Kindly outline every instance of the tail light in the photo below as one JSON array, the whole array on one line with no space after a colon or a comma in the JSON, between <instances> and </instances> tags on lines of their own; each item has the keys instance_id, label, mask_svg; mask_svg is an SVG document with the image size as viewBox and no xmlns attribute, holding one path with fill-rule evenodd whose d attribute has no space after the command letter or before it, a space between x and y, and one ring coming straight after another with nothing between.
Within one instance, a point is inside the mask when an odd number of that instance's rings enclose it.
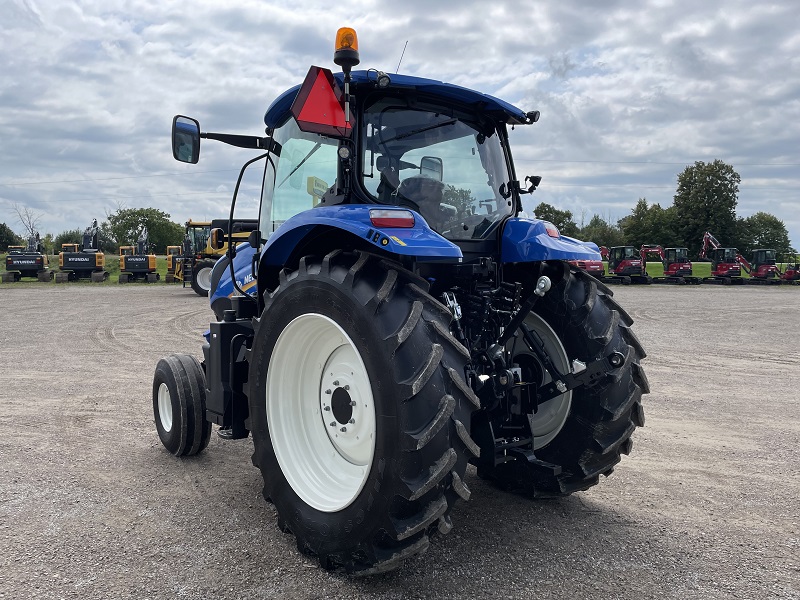
<instances>
[{"instance_id":1,"label":"tail light","mask_svg":"<svg viewBox=\"0 0 800 600\"><path fill-rule=\"evenodd\" d=\"M371 209L369 212L371 224L377 228L410 228L414 227L415 223L414 215L411 211L405 210L377 209Z\"/></svg>"}]
</instances>

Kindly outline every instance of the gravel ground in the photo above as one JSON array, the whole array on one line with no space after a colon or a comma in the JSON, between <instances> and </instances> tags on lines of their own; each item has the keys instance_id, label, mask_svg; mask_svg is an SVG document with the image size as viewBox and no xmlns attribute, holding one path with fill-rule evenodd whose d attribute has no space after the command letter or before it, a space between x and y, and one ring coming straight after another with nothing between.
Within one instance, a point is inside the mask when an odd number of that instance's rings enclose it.
<instances>
[{"instance_id":1,"label":"gravel ground","mask_svg":"<svg viewBox=\"0 0 800 600\"><path fill-rule=\"evenodd\" d=\"M435 538L426 554L389 575L361 579L329 574L296 551L293 538L278 531L274 509L262 499L260 473L250 464L251 440L224 441L213 435L208 450L196 457L178 460L162 448L153 424L151 381L157 359L174 351L200 355L200 337L211 315L205 300L178 286L52 286L32 284L1 284L0 371L0 459L4 473L0 483L0 598L504 598L800 598L800 393L798 389L800 288L628 286L615 289L616 296L637 322L634 327L650 356L643 362L653 390L644 400L648 425L635 433L634 450L600 486L561 500L533 501L497 490L467 472L473 499L454 508L452 533Z\"/></svg>"}]
</instances>

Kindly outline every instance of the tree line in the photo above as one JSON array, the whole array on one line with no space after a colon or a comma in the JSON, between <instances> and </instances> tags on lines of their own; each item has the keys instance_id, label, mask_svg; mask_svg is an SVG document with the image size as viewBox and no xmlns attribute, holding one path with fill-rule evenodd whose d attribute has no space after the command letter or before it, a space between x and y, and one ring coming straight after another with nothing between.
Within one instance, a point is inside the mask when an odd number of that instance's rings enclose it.
<instances>
[{"instance_id":1,"label":"tree line","mask_svg":"<svg viewBox=\"0 0 800 600\"><path fill-rule=\"evenodd\" d=\"M688 247L691 257L697 257L701 248L704 232L710 231L724 247L736 247L747 258L755 248L773 248L779 255L796 253L790 242L785 225L779 218L766 212L758 212L744 219L736 215L740 177L733 167L719 160L708 163L698 161L686 167L678 176L678 186L671 206L664 208L657 203L649 204L646 198L640 198L629 214L613 223L597 214L585 225L579 227L570 211L557 209L546 203L541 203L534 209L537 217L550 221L557 226L562 234L608 247L628 245L638 247L645 244L658 244L664 247Z\"/></svg>"}]
</instances>

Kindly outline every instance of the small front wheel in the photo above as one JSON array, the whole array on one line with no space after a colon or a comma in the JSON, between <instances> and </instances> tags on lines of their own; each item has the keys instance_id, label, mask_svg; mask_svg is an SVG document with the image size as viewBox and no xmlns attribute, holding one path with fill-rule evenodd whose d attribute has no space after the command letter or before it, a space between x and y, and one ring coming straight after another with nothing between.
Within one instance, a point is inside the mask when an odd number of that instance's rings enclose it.
<instances>
[{"instance_id":1,"label":"small front wheel","mask_svg":"<svg viewBox=\"0 0 800 600\"><path fill-rule=\"evenodd\" d=\"M205 419L205 375L199 362L193 355L173 355L161 359L157 365L153 382L153 407L156 426L159 437L167 450L177 456L189 456L199 453L208 445L211 432L211 423Z\"/></svg>"}]
</instances>

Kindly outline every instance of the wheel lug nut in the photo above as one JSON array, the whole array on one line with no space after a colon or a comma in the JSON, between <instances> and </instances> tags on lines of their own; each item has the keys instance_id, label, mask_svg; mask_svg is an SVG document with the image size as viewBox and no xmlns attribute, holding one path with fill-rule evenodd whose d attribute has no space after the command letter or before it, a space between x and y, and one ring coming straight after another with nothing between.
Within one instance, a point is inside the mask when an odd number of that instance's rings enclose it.
<instances>
[{"instance_id":1,"label":"wheel lug nut","mask_svg":"<svg viewBox=\"0 0 800 600\"><path fill-rule=\"evenodd\" d=\"M339 381L337 380L336 379L333 383L334 386L339 386Z\"/></svg>"},{"instance_id":2,"label":"wheel lug nut","mask_svg":"<svg viewBox=\"0 0 800 600\"><path fill-rule=\"evenodd\" d=\"M345 391L347 391L351 388L350 387L349 385L345 385L344 388Z\"/></svg>"},{"instance_id":3,"label":"wheel lug nut","mask_svg":"<svg viewBox=\"0 0 800 600\"><path fill-rule=\"evenodd\" d=\"M327 389L325 392L325 394L330 395L332 393L331 389Z\"/></svg>"},{"instance_id":4,"label":"wheel lug nut","mask_svg":"<svg viewBox=\"0 0 800 600\"><path fill-rule=\"evenodd\" d=\"M349 421L349 424L354 424L355 422L355 420L351 418Z\"/></svg>"},{"instance_id":5,"label":"wheel lug nut","mask_svg":"<svg viewBox=\"0 0 800 600\"><path fill-rule=\"evenodd\" d=\"M329 411L332 409L328 406L325 406L324 409L324 411Z\"/></svg>"},{"instance_id":6,"label":"wheel lug nut","mask_svg":"<svg viewBox=\"0 0 800 600\"><path fill-rule=\"evenodd\" d=\"M350 406L356 406L356 402L352 400L350 402Z\"/></svg>"},{"instance_id":7,"label":"wheel lug nut","mask_svg":"<svg viewBox=\"0 0 800 600\"><path fill-rule=\"evenodd\" d=\"M335 427L337 425L336 421L332 422L330 424L331 427Z\"/></svg>"},{"instance_id":8,"label":"wheel lug nut","mask_svg":"<svg viewBox=\"0 0 800 600\"><path fill-rule=\"evenodd\" d=\"M345 432L347 431L346 427L342 427L340 430L341 432Z\"/></svg>"}]
</instances>

